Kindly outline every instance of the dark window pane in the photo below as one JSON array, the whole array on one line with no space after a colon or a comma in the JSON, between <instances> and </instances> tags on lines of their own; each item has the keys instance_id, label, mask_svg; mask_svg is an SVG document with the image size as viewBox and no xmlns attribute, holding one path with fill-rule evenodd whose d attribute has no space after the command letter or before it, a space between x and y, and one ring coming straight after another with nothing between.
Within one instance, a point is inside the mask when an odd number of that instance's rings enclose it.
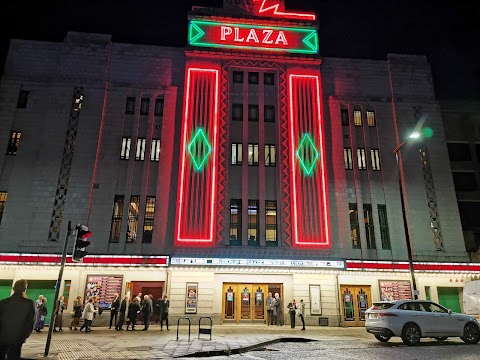
<instances>
[{"instance_id":1,"label":"dark window pane","mask_svg":"<svg viewBox=\"0 0 480 360\"><path fill-rule=\"evenodd\" d=\"M453 172L453 177L455 188L458 191L473 191L477 190L477 184L474 172Z\"/></svg>"},{"instance_id":2,"label":"dark window pane","mask_svg":"<svg viewBox=\"0 0 480 360\"><path fill-rule=\"evenodd\" d=\"M237 121L242 121L243 119L243 104L232 104L232 120Z\"/></svg>"},{"instance_id":3,"label":"dark window pane","mask_svg":"<svg viewBox=\"0 0 480 360\"><path fill-rule=\"evenodd\" d=\"M143 98L141 99L141 103L140 114L143 115L148 115L150 103L150 99L148 98Z\"/></svg>"},{"instance_id":4,"label":"dark window pane","mask_svg":"<svg viewBox=\"0 0 480 360\"><path fill-rule=\"evenodd\" d=\"M447 144L449 155L449 157L451 161L471 161L471 156L470 151L469 144L465 143L449 143Z\"/></svg>"},{"instance_id":5,"label":"dark window pane","mask_svg":"<svg viewBox=\"0 0 480 360\"><path fill-rule=\"evenodd\" d=\"M28 101L29 91L21 90L19 94L19 95L17 103L17 108L26 108L27 106Z\"/></svg>"},{"instance_id":6,"label":"dark window pane","mask_svg":"<svg viewBox=\"0 0 480 360\"><path fill-rule=\"evenodd\" d=\"M242 203L240 199L231 199L230 204L230 245L241 245L242 235L241 237L242 223Z\"/></svg>"},{"instance_id":7,"label":"dark window pane","mask_svg":"<svg viewBox=\"0 0 480 360\"><path fill-rule=\"evenodd\" d=\"M352 248L361 248L359 229L358 215L357 206L355 203L350 203L349 206L349 214L351 230L351 234Z\"/></svg>"},{"instance_id":8,"label":"dark window pane","mask_svg":"<svg viewBox=\"0 0 480 360\"><path fill-rule=\"evenodd\" d=\"M389 229L388 225L387 214L386 205L380 204L378 204L378 211L379 219L380 231L381 235L382 249L391 249L390 239L389 234Z\"/></svg>"},{"instance_id":9,"label":"dark window pane","mask_svg":"<svg viewBox=\"0 0 480 360\"><path fill-rule=\"evenodd\" d=\"M251 121L258 122L259 116L259 107L258 105L254 105L250 104L252 105L248 105L248 120Z\"/></svg>"},{"instance_id":10,"label":"dark window pane","mask_svg":"<svg viewBox=\"0 0 480 360\"><path fill-rule=\"evenodd\" d=\"M267 122L275 122L275 106L265 105L264 108L264 121Z\"/></svg>"},{"instance_id":11,"label":"dark window pane","mask_svg":"<svg viewBox=\"0 0 480 360\"><path fill-rule=\"evenodd\" d=\"M264 84L267 85L274 85L274 73L265 73L264 76Z\"/></svg>"},{"instance_id":12,"label":"dark window pane","mask_svg":"<svg viewBox=\"0 0 480 360\"><path fill-rule=\"evenodd\" d=\"M233 71L233 83L243 83L243 71Z\"/></svg>"},{"instance_id":13,"label":"dark window pane","mask_svg":"<svg viewBox=\"0 0 480 360\"><path fill-rule=\"evenodd\" d=\"M248 75L248 83L251 84L258 84L259 82L259 73L257 72L249 72Z\"/></svg>"},{"instance_id":14,"label":"dark window pane","mask_svg":"<svg viewBox=\"0 0 480 360\"><path fill-rule=\"evenodd\" d=\"M157 98L155 102L155 116L163 116L164 106L164 99L162 98Z\"/></svg>"},{"instance_id":15,"label":"dark window pane","mask_svg":"<svg viewBox=\"0 0 480 360\"><path fill-rule=\"evenodd\" d=\"M341 109L341 120L342 126L349 126L349 118L348 109Z\"/></svg>"},{"instance_id":16,"label":"dark window pane","mask_svg":"<svg viewBox=\"0 0 480 360\"><path fill-rule=\"evenodd\" d=\"M135 97L127 97L126 105L126 109L125 113L128 114L134 114L135 106Z\"/></svg>"}]
</instances>

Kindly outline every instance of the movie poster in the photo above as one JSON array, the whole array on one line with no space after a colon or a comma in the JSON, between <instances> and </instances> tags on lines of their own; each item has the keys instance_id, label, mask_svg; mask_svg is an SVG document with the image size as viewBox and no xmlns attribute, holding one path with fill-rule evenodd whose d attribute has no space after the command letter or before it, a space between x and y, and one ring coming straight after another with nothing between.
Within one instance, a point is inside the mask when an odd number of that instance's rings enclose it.
<instances>
[{"instance_id":1,"label":"movie poster","mask_svg":"<svg viewBox=\"0 0 480 360\"><path fill-rule=\"evenodd\" d=\"M100 309L109 309L113 300L114 293L118 293L121 298L121 294L123 278L122 276L94 275L88 275L87 278L85 296L84 301L85 305L91 297L96 296L97 298L94 304Z\"/></svg>"},{"instance_id":2,"label":"movie poster","mask_svg":"<svg viewBox=\"0 0 480 360\"><path fill-rule=\"evenodd\" d=\"M197 312L197 299L198 283L187 283L186 286L186 304L185 313L192 314L196 314Z\"/></svg>"}]
</instances>

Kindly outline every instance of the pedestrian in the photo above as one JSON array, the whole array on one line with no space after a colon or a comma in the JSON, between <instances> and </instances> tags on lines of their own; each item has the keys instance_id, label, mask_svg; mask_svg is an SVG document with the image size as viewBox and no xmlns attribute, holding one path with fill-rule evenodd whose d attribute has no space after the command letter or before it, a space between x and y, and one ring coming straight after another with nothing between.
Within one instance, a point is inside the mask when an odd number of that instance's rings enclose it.
<instances>
[{"instance_id":1,"label":"pedestrian","mask_svg":"<svg viewBox=\"0 0 480 360\"><path fill-rule=\"evenodd\" d=\"M144 327L141 331L147 331L150 323L151 318L153 311L153 303L149 295L145 295L144 298L144 304L142 308L143 321Z\"/></svg>"},{"instance_id":2,"label":"pedestrian","mask_svg":"<svg viewBox=\"0 0 480 360\"><path fill-rule=\"evenodd\" d=\"M274 299L271 292L269 292L267 297L266 300L267 318L267 324L268 326L273 325L273 319Z\"/></svg>"},{"instance_id":3,"label":"pedestrian","mask_svg":"<svg viewBox=\"0 0 480 360\"><path fill-rule=\"evenodd\" d=\"M62 327L63 319L63 314L65 307L64 296L60 296L57 302L54 313L55 318L53 331L56 332L56 327L60 327L58 331L63 331Z\"/></svg>"},{"instance_id":4,"label":"pedestrian","mask_svg":"<svg viewBox=\"0 0 480 360\"><path fill-rule=\"evenodd\" d=\"M119 311L119 318L117 323L116 324L116 330L118 331L123 330L123 325L125 321L125 315L127 307L129 297L130 296L126 295L125 296L121 303Z\"/></svg>"},{"instance_id":5,"label":"pedestrian","mask_svg":"<svg viewBox=\"0 0 480 360\"><path fill-rule=\"evenodd\" d=\"M115 293L110 307L111 312L110 315L109 329L111 329L112 325L112 322L116 325L117 321L118 313L120 305L119 293ZM113 321L114 317L115 318L114 323Z\"/></svg>"},{"instance_id":6,"label":"pedestrian","mask_svg":"<svg viewBox=\"0 0 480 360\"><path fill-rule=\"evenodd\" d=\"M82 315L83 308L82 303L82 298L79 296L77 296L74 302L73 309L74 313L73 314L73 318L69 327L70 330L78 330L76 326L79 326L80 319Z\"/></svg>"},{"instance_id":7,"label":"pedestrian","mask_svg":"<svg viewBox=\"0 0 480 360\"><path fill-rule=\"evenodd\" d=\"M297 310L297 306L295 298L294 300L293 298L292 302L287 305L287 306L289 310L290 320L291 328L295 328L295 318Z\"/></svg>"},{"instance_id":8,"label":"pedestrian","mask_svg":"<svg viewBox=\"0 0 480 360\"><path fill-rule=\"evenodd\" d=\"M279 293L275 293L275 303L274 303L276 314L276 325L279 326L283 326L282 305L282 301L280 296Z\"/></svg>"},{"instance_id":9,"label":"pedestrian","mask_svg":"<svg viewBox=\"0 0 480 360\"><path fill-rule=\"evenodd\" d=\"M158 301L155 302L154 307L155 322L159 322L161 318L161 311L160 307L161 307L162 298L161 296L158 300Z\"/></svg>"},{"instance_id":10,"label":"pedestrian","mask_svg":"<svg viewBox=\"0 0 480 360\"><path fill-rule=\"evenodd\" d=\"M140 303L140 299L137 297L135 297L129 307L128 311L128 315L127 330L128 332L130 324L132 326L132 330L135 330L135 326L137 317L137 314L140 313L140 308L141 310Z\"/></svg>"},{"instance_id":11,"label":"pedestrian","mask_svg":"<svg viewBox=\"0 0 480 360\"><path fill-rule=\"evenodd\" d=\"M85 327L85 332L90 332L91 330L91 326L94 316L96 309L95 311L94 302L94 298L92 297L90 298L89 298L88 302L83 311L82 318L83 316L84 322L80 329L80 333Z\"/></svg>"},{"instance_id":12,"label":"pedestrian","mask_svg":"<svg viewBox=\"0 0 480 360\"><path fill-rule=\"evenodd\" d=\"M0 360L13 360L21 358L21 349L23 344L32 332L35 319L35 306L34 302L26 297L26 292L28 285L27 280L19 280L14 283L13 289L14 293L10 297L0 301Z\"/></svg>"},{"instance_id":13,"label":"pedestrian","mask_svg":"<svg viewBox=\"0 0 480 360\"><path fill-rule=\"evenodd\" d=\"M304 319L305 313L305 302L304 304L303 299L301 299L300 302L298 309L298 315L300 318L302 322L302 329L300 330L305 330L305 323Z\"/></svg>"},{"instance_id":14,"label":"pedestrian","mask_svg":"<svg viewBox=\"0 0 480 360\"><path fill-rule=\"evenodd\" d=\"M168 317L169 309L169 301L166 294L165 296L164 294L163 298L164 299L160 301L160 319L161 331L163 331L163 323L165 320L167 332L168 331L169 331Z\"/></svg>"},{"instance_id":15,"label":"pedestrian","mask_svg":"<svg viewBox=\"0 0 480 360\"><path fill-rule=\"evenodd\" d=\"M39 332L44 328L45 318L48 312L46 305L47 300L43 295L39 295L38 299L35 303L35 308L36 314L34 328L36 332Z\"/></svg>"}]
</instances>

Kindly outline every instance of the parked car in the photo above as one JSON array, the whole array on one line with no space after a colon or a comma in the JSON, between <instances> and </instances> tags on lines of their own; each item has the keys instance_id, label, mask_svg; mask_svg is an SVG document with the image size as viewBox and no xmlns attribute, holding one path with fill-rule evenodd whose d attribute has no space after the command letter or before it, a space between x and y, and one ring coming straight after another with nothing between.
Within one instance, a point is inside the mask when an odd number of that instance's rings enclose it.
<instances>
[{"instance_id":1,"label":"parked car","mask_svg":"<svg viewBox=\"0 0 480 360\"><path fill-rule=\"evenodd\" d=\"M479 342L480 336L480 324L474 317L467 315L455 313L439 304L430 301L418 300L405 300L401 301L392 301L376 302L366 312L366 320L365 325L367 332L374 334L375 338L381 342L385 342L389 341L391 337L400 336L405 344L410 346L418 344L421 338L433 338L439 341L443 341L450 337L460 337L466 344L475 344Z\"/></svg>"}]
</instances>

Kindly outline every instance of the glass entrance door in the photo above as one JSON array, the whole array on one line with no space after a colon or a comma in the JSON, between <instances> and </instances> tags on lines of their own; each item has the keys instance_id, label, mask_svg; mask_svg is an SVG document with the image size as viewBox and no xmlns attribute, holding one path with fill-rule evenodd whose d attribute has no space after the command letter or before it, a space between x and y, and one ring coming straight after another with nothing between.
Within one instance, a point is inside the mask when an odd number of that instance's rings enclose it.
<instances>
[{"instance_id":1,"label":"glass entrance door","mask_svg":"<svg viewBox=\"0 0 480 360\"><path fill-rule=\"evenodd\" d=\"M223 309L222 320L227 322L232 321L237 323L245 321L260 321L265 322L267 318L266 305L266 299L269 289L268 284L256 284L234 283L223 283L222 307Z\"/></svg>"},{"instance_id":2,"label":"glass entrance door","mask_svg":"<svg viewBox=\"0 0 480 360\"><path fill-rule=\"evenodd\" d=\"M341 294L342 316L344 326L351 327L353 326L360 327L365 325L365 312L371 305L371 299L370 286L357 286L341 285Z\"/></svg>"}]
</instances>

